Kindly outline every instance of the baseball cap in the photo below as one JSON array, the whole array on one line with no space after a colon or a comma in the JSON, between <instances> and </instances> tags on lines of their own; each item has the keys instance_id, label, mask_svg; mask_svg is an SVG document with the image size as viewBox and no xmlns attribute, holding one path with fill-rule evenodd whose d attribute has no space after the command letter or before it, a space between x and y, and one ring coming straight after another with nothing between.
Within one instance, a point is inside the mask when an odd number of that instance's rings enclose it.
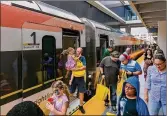
<instances>
[{"instance_id":1,"label":"baseball cap","mask_svg":"<svg viewBox=\"0 0 167 116\"><path fill-rule=\"evenodd\" d=\"M129 56L125 54L121 54L119 57L119 60L122 62L127 59L129 59Z\"/></svg>"},{"instance_id":2,"label":"baseball cap","mask_svg":"<svg viewBox=\"0 0 167 116\"><path fill-rule=\"evenodd\" d=\"M111 56L115 58L119 58L120 54L118 51L113 51L111 54Z\"/></svg>"}]
</instances>

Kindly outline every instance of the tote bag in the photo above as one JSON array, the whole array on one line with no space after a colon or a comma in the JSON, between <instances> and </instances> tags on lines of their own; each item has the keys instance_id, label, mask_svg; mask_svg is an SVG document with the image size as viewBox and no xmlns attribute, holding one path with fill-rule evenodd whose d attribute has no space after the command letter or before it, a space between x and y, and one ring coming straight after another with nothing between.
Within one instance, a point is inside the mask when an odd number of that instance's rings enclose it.
<instances>
[{"instance_id":1,"label":"tote bag","mask_svg":"<svg viewBox=\"0 0 167 116\"><path fill-rule=\"evenodd\" d=\"M107 96L109 93L109 88L106 87L106 83L103 77L98 85L97 83L97 85L95 97L99 99L100 100L104 101ZM103 84L103 82L104 82L104 83Z\"/></svg>"}]
</instances>

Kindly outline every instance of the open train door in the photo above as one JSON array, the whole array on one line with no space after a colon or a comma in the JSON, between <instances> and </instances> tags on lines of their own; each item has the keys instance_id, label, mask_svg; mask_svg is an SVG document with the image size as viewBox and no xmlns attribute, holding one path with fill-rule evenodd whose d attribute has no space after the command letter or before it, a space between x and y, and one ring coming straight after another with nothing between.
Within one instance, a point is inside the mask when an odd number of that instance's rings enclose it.
<instances>
[{"instance_id":1,"label":"open train door","mask_svg":"<svg viewBox=\"0 0 167 116\"><path fill-rule=\"evenodd\" d=\"M100 52L101 60L102 60L103 55L105 51L105 49L109 47L109 44L108 35L101 35L101 33L99 39L100 37Z\"/></svg>"},{"instance_id":2,"label":"open train door","mask_svg":"<svg viewBox=\"0 0 167 116\"><path fill-rule=\"evenodd\" d=\"M22 27L22 79L23 97L23 101L32 101L36 103L41 107L44 112L46 111L45 106L46 99L52 95L52 91L50 88L52 82L56 80L56 68L55 64L56 60L56 47L61 48L62 46L62 30L61 28L45 25L37 24L33 23L25 22ZM56 42L58 42L57 46Z\"/></svg>"}]
</instances>

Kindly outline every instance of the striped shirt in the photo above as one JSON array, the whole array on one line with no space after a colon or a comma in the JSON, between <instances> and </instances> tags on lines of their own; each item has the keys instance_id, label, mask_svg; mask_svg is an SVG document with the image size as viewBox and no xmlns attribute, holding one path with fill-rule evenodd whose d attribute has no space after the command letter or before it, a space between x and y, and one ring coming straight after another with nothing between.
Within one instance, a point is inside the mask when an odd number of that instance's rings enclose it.
<instances>
[{"instance_id":1,"label":"striped shirt","mask_svg":"<svg viewBox=\"0 0 167 116\"><path fill-rule=\"evenodd\" d=\"M133 60L129 60L128 64L124 65L125 64L121 63L121 69L123 69L127 71L134 72L138 71L142 71L141 67L138 62L137 62ZM137 75L137 77L138 77L138 76Z\"/></svg>"}]
</instances>

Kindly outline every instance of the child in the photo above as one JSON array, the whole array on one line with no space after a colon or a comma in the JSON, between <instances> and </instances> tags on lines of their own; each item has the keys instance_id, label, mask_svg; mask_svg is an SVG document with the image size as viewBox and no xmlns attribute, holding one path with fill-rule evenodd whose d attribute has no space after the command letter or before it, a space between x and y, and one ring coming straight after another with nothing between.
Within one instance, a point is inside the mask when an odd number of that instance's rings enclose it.
<instances>
[{"instance_id":1,"label":"child","mask_svg":"<svg viewBox=\"0 0 167 116\"><path fill-rule=\"evenodd\" d=\"M140 84L138 78L136 76L133 76L129 77L123 85L122 93L119 99L118 103L118 107L117 116L126 116L124 115L129 116L148 116L149 114L148 109L146 104L139 96L140 90L139 92L140 86Z\"/></svg>"},{"instance_id":2,"label":"child","mask_svg":"<svg viewBox=\"0 0 167 116\"><path fill-rule=\"evenodd\" d=\"M70 70L71 69L75 68L76 64L76 61L80 58L75 57L75 53L74 55L75 51L72 47L70 47L68 48L66 53L68 54L67 62L66 63L66 70L67 68L66 79L68 77ZM71 78L69 84L70 86L71 84L73 79L73 75L71 73Z\"/></svg>"},{"instance_id":3,"label":"child","mask_svg":"<svg viewBox=\"0 0 167 116\"><path fill-rule=\"evenodd\" d=\"M67 86L61 81L56 81L58 82L54 82L51 87L52 87L53 93L54 93L52 97L48 99L52 99L51 98L54 100L49 102L51 103L47 103L46 106L47 109L50 110L50 114L48 115L66 115L67 109L69 105L69 92Z\"/></svg>"}]
</instances>

